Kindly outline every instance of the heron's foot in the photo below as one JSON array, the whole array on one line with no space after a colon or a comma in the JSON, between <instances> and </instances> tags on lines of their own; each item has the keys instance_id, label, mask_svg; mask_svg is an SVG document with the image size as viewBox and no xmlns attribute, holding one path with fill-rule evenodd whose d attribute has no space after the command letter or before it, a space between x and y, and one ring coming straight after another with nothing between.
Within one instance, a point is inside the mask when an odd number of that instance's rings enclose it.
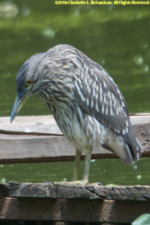
<instances>
[{"instance_id":1,"label":"heron's foot","mask_svg":"<svg viewBox=\"0 0 150 225\"><path fill-rule=\"evenodd\" d=\"M57 182L53 182L54 185L79 185L83 186L89 183L88 182L87 180L77 180L75 181L63 181Z\"/></svg>"}]
</instances>

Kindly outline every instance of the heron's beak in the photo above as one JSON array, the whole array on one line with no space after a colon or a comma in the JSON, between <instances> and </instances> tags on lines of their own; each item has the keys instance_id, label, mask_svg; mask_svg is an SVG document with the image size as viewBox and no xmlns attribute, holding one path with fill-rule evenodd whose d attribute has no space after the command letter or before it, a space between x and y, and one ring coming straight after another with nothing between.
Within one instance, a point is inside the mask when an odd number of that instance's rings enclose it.
<instances>
[{"instance_id":1,"label":"heron's beak","mask_svg":"<svg viewBox=\"0 0 150 225\"><path fill-rule=\"evenodd\" d=\"M15 119L15 118L22 107L25 103L29 97L28 91L26 88L20 95L19 93L15 101L11 115L10 123L11 122Z\"/></svg>"}]
</instances>

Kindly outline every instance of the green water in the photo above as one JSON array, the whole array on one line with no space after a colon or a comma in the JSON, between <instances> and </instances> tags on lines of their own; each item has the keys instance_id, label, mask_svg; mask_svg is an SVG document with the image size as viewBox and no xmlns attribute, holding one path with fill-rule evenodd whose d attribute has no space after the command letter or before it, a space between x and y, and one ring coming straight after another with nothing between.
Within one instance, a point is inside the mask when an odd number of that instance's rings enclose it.
<instances>
[{"instance_id":1,"label":"green water","mask_svg":"<svg viewBox=\"0 0 150 225\"><path fill-rule=\"evenodd\" d=\"M149 66L150 56L150 12L148 6L60 6L56 6L52 0L43 1L35 0L15 0L10 2L15 4L18 14L10 18L6 18L0 14L0 116L9 116L16 96L16 76L22 64L32 55L38 52L43 52L56 44L65 43L73 45L78 48L90 57L102 65L114 79L125 96L129 109L130 113L139 112L150 112L150 105L149 101L150 91L150 70ZM99 181L105 184L111 183L122 184L149 184L149 159L142 159L138 164L138 170L134 170L130 167L125 165L119 160L97 160L92 163L90 181L93 182ZM50 180L56 180L71 179L73 163L60 163L1 165L0 170L0 180L5 181L31 181L36 182ZM33 96L24 107L19 115L42 115L49 114L47 107L37 98Z\"/></svg>"},{"instance_id":2,"label":"green water","mask_svg":"<svg viewBox=\"0 0 150 225\"><path fill-rule=\"evenodd\" d=\"M92 160L91 165L90 182L99 182L105 185L107 184L130 185L138 184L142 185L145 184L150 185L149 172L149 159L142 159L138 164L138 169L136 170L131 167L124 164L118 159L107 159L105 160ZM22 182L35 182L58 181L70 181L72 178L73 166L73 162L60 162L56 163L51 163L29 164L24 164L4 165L0 165L0 181L3 182L13 181ZM80 178L82 178L83 171L84 167L84 162L81 162L81 173Z\"/></svg>"}]
</instances>

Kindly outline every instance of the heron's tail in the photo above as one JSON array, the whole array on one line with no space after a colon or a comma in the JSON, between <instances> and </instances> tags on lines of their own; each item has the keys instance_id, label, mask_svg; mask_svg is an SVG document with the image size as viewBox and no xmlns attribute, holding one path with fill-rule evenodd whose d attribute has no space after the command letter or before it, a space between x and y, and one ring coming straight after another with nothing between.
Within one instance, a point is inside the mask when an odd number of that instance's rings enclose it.
<instances>
[{"instance_id":1,"label":"heron's tail","mask_svg":"<svg viewBox=\"0 0 150 225\"><path fill-rule=\"evenodd\" d=\"M107 139L106 137L104 144L102 146L107 149L113 152L122 159L123 162L130 165L134 164L134 163L140 159L142 150L142 147L135 134L132 127L131 125L128 134L125 136L119 136L110 131L109 135L107 135Z\"/></svg>"},{"instance_id":2,"label":"heron's tail","mask_svg":"<svg viewBox=\"0 0 150 225\"><path fill-rule=\"evenodd\" d=\"M124 137L125 145L125 149L127 150L125 150L127 154L127 156L125 160L123 158L123 161L127 164L132 164L136 162L134 161L139 161L139 160L141 157L142 151L142 147L135 134L133 128L130 123L128 134L127 132L126 136Z\"/></svg>"},{"instance_id":3,"label":"heron's tail","mask_svg":"<svg viewBox=\"0 0 150 225\"><path fill-rule=\"evenodd\" d=\"M139 161L139 160L141 157L142 151L142 147L139 141L135 135L134 131L132 127L130 127L130 131L128 135L127 144L130 150L132 157L133 161Z\"/></svg>"}]
</instances>

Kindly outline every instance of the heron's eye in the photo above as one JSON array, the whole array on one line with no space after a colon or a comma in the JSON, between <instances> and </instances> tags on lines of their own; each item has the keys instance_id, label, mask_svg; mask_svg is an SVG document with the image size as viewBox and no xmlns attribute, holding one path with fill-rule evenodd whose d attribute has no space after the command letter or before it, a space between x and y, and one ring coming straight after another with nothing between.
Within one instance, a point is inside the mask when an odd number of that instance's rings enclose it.
<instances>
[{"instance_id":1,"label":"heron's eye","mask_svg":"<svg viewBox=\"0 0 150 225\"><path fill-rule=\"evenodd\" d=\"M27 84L28 86L32 84L33 82L33 80L31 79L27 81Z\"/></svg>"}]
</instances>

